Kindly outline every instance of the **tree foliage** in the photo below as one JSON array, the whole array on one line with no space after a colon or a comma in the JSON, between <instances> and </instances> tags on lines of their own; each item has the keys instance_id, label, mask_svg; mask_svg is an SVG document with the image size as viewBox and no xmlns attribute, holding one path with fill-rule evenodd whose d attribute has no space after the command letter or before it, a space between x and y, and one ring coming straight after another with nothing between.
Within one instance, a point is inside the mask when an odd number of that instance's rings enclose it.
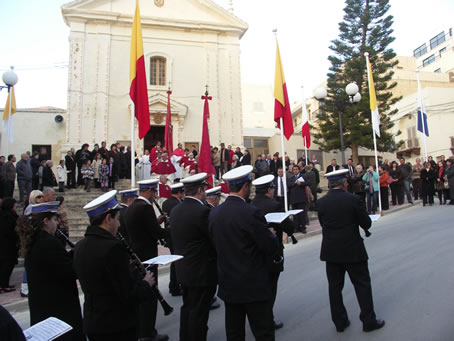
<instances>
[{"instance_id":1,"label":"tree foliage","mask_svg":"<svg viewBox=\"0 0 454 341\"><path fill-rule=\"evenodd\" d=\"M394 142L394 136L388 131L393 125L389 117L398 111L389 108L401 98L393 97L392 90L397 84L392 79L393 73L392 68L398 64L395 52L388 46L394 41L392 25L393 17L387 14L390 7L389 0L345 0L344 19L339 25L340 32L338 39L333 40L330 49L335 53L328 58L331 63L327 84L328 97L323 101L318 119L319 131L315 134L315 142L320 145L321 149L327 151L340 149L339 119L338 115L340 111L342 116L344 143L345 148L351 148L354 160L358 161L358 147L373 149L373 139L366 64L364 53L368 52L371 63L380 115L380 125L381 137L377 139L377 148L381 151L389 151ZM355 82L358 86L362 98L359 103L350 103L344 87L351 82Z\"/></svg>"}]
</instances>

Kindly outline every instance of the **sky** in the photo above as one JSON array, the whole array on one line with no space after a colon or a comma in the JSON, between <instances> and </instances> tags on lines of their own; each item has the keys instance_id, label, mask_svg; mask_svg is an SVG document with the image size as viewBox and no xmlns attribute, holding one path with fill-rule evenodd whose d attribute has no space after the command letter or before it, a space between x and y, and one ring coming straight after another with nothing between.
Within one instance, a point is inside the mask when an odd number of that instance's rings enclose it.
<instances>
[{"instance_id":1,"label":"sky","mask_svg":"<svg viewBox=\"0 0 454 341\"><path fill-rule=\"evenodd\" d=\"M275 52L275 38L272 30L276 28L290 101L292 103L310 96L313 90L325 80L330 65L327 58L330 54L330 42L338 37L338 23L342 21L344 1L338 0L311 1L285 0L275 1L269 0L233 0L234 14L248 24L249 28L241 41L241 72L243 81L249 83L274 84ZM69 47L68 41L69 31L62 18L60 6L70 1L67 0L15 0L1 3L0 8L0 19L3 29L0 35L0 71L1 75L13 64L20 80L15 88L17 107L22 108L49 106L66 108ZM429 2L421 0L390 0L391 8L390 12L394 17L394 35L396 39L392 46L398 55L412 55L413 50L440 32L454 26L454 0L433 0ZM6 90L0 91L0 108L6 103ZM227 9L229 0L213 0Z\"/></svg>"}]
</instances>

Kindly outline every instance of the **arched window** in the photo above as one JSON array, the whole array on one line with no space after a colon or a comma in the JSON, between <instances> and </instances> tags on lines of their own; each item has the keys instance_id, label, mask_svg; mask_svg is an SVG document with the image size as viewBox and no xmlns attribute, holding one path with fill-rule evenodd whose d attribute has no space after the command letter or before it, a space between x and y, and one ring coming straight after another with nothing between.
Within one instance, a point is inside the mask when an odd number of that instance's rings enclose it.
<instances>
[{"instance_id":1,"label":"arched window","mask_svg":"<svg viewBox=\"0 0 454 341\"><path fill-rule=\"evenodd\" d=\"M150 60L150 84L153 86L165 86L167 82L166 79L166 59L162 57L151 57Z\"/></svg>"}]
</instances>

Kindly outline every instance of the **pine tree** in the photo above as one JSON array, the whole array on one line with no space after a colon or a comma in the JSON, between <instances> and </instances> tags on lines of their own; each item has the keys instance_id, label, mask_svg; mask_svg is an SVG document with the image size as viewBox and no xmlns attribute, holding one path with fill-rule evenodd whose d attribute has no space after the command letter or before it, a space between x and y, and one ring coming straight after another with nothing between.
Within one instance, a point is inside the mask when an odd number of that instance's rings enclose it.
<instances>
[{"instance_id":1,"label":"pine tree","mask_svg":"<svg viewBox=\"0 0 454 341\"><path fill-rule=\"evenodd\" d=\"M389 0L346 0L344 19L339 25L340 33L338 39L332 41L330 49L335 53L328 58L331 63L327 84L328 96L322 105L318 119L318 132L314 134L315 142L325 151L336 150L340 149L340 140L338 112L342 114L344 148L351 148L354 163L358 162L358 147L373 149L373 140L366 65L364 53L369 52L380 115L380 125L381 137L377 139L377 147L379 151L389 151L394 142L394 137L388 130L394 125L390 120L390 116L396 113L397 109L390 112L390 106L396 103L400 98L394 97L391 90L398 84L392 81L393 72L391 68L398 64L395 52L388 46L394 41L392 25L393 17L387 14L390 7ZM349 82L354 82L358 85L362 100L358 103L351 103L344 89Z\"/></svg>"}]
</instances>

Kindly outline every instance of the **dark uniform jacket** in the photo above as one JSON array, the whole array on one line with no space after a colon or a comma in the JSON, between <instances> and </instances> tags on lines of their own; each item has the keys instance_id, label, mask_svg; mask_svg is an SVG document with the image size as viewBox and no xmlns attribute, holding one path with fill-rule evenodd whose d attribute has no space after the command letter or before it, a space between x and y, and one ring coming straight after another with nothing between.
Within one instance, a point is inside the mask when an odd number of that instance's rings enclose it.
<instances>
[{"instance_id":1,"label":"dark uniform jacket","mask_svg":"<svg viewBox=\"0 0 454 341\"><path fill-rule=\"evenodd\" d=\"M163 212L170 216L172 209L176 206L182 202L177 198L173 196L171 196L163 202L162 207Z\"/></svg>"},{"instance_id":2,"label":"dark uniform jacket","mask_svg":"<svg viewBox=\"0 0 454 341\"><path fill-rule=\"evenodd\" d=\"M264 217L260 210L254 206L245 202L242 198L230 195L223 204L212 209L209 216L209 229L217 254L217 263L219 287L218 296L228 303L244 303L264 301L272 298L268 264L268 259L278 251L278 244L275 236L268 230L268 226Z\"/></svg>"},{"instance_id":3,"label":"dark uniform jacket","mask_svg":"<svg viewBox=\"0 0 454 341\"><path fill-rule=\"evenodd\" d=\"M279 245L277 253L269 258L269 262L268 262L270 271L275 272L282 272L284 269L284 262L274 262L275 260L279 260L283 255L283 251L284 247L282 242L283 236L283 228L290 227L291 230L293 230L293 226L289 225L287 219L281 224L268 224L268 226L274 228L276 232L276 238ZM279 202L269 198L262 193L256 193L256 197L252 200L252 204L259 209L260 209L264 216L269 213L278 212L284 211ZM291 234L293 231L288 230Z\"/></svg>"},{"instance_id":4,"label":"dark uniform jacket","mask_svg":"<svg viewBox=\"0 0 454 341\"><path fill-rule=\"evenodd\" d=\"M32 325L51 317L59 318L73 327L72 331L60 337L59 340L86 340L83 336L82 317L76 280L76 273L74 272L72 258L70 254L65 249L57 238L42 230L41 229L33 239L31 246L25 258L25 268L27 272L29 295L30 321Z\"/></svg>"},{"instance_id":5,"label":"dark uniform jacket","mask_svg":"<svg viewBox=\"0 0 454 341\"><path fill-rule=\"evenodd\" d=\"M153 206L149 204L144 200L139 197L128 208L126 216L126 225L129 238L131 243L130 245L132 249L142 261L157 257L158 253L157 248L157 241L162 238L166 238L166 232L161 227L157 220Z\"/></svg>"},{"instance_id":6,"label":"dark uniform jacket","mask_svg":"<svg viewBox=\"0 0 454 341\"><path fill-rule=\"evenodd\" d=\"M85 296L84 309L84 326L87 334L98 334L119 332L134 328L138 322L136 312L137 304L153 294L147 282L140 280L130 272L130 258L126 249L122 243L115 238L112 234L98 226L89 226L85 234L85 238L76 245L74 256L74 267L78 277Z\"/></svg>"},{"instance_id":7,"label":"dark uniform jacket","mask_svg":"<svg viewBox=\"0 0 454 341\"><path fill-rule=\"evenodd\" d=\"M184 286L214 286L217 284L216 265L216 253L209 236L208 227L208 216L210 212L209 208L195 199L186 197L182 203L173 208L170 219L172 241L175 254L182 255L185 257L176 263L176 269L178 281Z\"/></svg>"},{"instance_id":8,"label":"dark uniform jacket","mask_svg":"<svg viewBox=\"0 0 454 341\"><path fill-rule=\"evenodd\" d=\"M366 261L368 257L363 241L359 231L359 226L365 229L370 229L371 222L364 204L359 196L346 192L340 189L331 190L322 198L317 201L318 216L322 229L323 238L322 242L320 260L335 263L353 263Z\"/></svg>"},{"instance_id":9,"label":"dark uniform jacket","mask_svg":"<svg viewBox=\"0 0 454 341\"><path fill-rule=\"evenodd\" d=\"M125 218L128 207L126 204L120 203L120 223L119 230L118 230L128 243L130 243L130 242L126 226L126 220Z\"/></svg>"}]
</instances>

